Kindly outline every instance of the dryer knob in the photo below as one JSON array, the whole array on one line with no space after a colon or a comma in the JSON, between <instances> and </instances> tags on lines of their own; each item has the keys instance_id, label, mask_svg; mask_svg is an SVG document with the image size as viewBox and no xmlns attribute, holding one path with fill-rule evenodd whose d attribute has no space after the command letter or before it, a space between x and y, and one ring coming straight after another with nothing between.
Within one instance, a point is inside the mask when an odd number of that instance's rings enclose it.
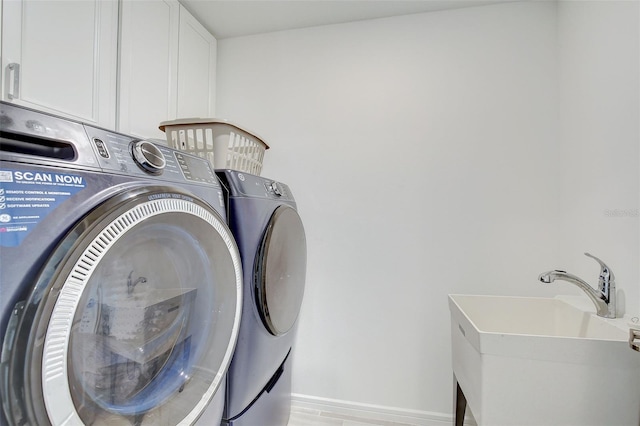
<instances>
[{"instance_id":1,"label":"dryer knob","mask_svg":"<svg viewBox=\"0 0 640 426\"><path fill-rule=\"evenodd\" d=\"M152 174L161 174L164 168L165 168L166 162L165 158L161 151L151 142L141 140L133 142L132 147L132 155L137 164L144 170Z\"/></svg>"},{"instance_id":2,"label":"dryer knob","mask_svg":"<svg viewBox=\"0 0 640 426\"><path fill-rule=\"evenodd\" d=\"M283 191L279 184L276 182L272 182L270 186L270 188L275 195L277 196L281 196L283 195Z\"/></svg>"}]
</instances>

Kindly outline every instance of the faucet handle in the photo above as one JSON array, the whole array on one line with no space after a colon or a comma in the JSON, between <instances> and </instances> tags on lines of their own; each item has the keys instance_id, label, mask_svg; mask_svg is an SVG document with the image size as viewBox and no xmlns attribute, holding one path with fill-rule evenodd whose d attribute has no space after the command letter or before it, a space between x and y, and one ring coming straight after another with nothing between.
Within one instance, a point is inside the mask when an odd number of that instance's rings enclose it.
<instances>
[{"instance_id":1,"label":"faucet handle","mask_svg":"<svg viewBox=\"0 0 640 426\"><path fill-rule=\"evenodd\" d=\"M614 281L614 276L613 272L603 261L596 257L590 254L585 252L584 255L591 258L595 260L600 264L601 268L601 272L600 274L602 278L605 278L611 280L609 281Z\"/></svg>"},{"instance_id":2,"label":"faucet handle","mask_svg":"<svg viewBox=\"0 0 640 426\"><path fill-rule=\"evenodd\" d=\"M615 278L612 270L602 261L598 258L588 253L583 253L587 256L595 260L599 263L601 268L598 285L600 291L605 297L607 301L615 298Z\"/></svg>"}]
</instances>

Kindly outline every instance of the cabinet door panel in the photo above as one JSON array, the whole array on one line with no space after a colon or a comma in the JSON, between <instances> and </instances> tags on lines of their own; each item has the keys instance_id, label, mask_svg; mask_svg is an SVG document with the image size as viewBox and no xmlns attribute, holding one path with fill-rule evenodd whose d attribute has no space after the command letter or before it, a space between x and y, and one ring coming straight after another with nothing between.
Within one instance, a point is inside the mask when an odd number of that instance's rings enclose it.
<instances>
[{"instance_id":1,"label":"cabinet door panel","mask_svg":"<svg viewBox=\"0 0 640 426\"><path fill-rule=\"evenodd\" d=\"M9 1L3 3L3 91L3 98L26 106L80 119L107 127L113 127L115 123L115 97L117 58L117 3L108 1ZM19 64L19 81L14 91L13 73L7 75L9 64Z\"/></svg>"},{"instance_id":2,"label":"cabinet door panel","mask_svg":"<svg viewBox=\"0 0 640 426\"><path fill-rule=\"evenodd\" d=\"M186 10L181 6L180 21L178 75L178 97L177 114L178 118L193 117L212 117L215 112L215 84L216 56L217 40Z\"/></svg>"},{"instance_id":3,"label":"cabinet door panel","mask_svg":"<svg viewBox=\"0 0 640 426\"><path fill-rule=\"evenodd\" d=\"M126 133L148 138L164 138L165 134L158 129L159 122L176 118L177 69L179 6L177 1L159 1L126 1L122 3L121 52L119 119L119 130Z\"/></svg>"}]
</instances>

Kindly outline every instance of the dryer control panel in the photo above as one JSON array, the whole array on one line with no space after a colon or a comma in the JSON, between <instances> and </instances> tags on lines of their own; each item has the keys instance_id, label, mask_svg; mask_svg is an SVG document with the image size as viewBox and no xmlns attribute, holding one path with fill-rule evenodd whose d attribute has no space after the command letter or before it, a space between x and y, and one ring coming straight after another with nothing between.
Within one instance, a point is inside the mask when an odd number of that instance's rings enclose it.
<instances>
[{"instance_id":1,"label":"dryer control panel","mask_svg":"<svg viewBox=\"0 0 640 426\"><path fill-rule=\"evenodd\" d=\"M294 201L294 198L288 186L283 183L255 175L232 170L224 170L224 174L230 190L232 196L245 196L257 198L277 199L285 201Z\"/></svg>"}]
</instances>

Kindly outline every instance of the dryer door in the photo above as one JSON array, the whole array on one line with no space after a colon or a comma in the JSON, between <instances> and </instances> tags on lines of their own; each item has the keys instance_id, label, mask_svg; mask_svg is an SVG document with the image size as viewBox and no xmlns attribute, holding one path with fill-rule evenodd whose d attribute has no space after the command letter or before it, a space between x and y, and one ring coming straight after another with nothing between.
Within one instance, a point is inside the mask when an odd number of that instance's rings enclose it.
<instances>
[{"instance_id":1,"label":"dryer door","mask_svg":"<svg viewBox=\"0 0 640 426\"><path fill-rule=\"evenodd\" d=\"M254 269L254 290L258 311L265 326L271 334L277 336L288 332L294 325L299 313L304 293L306 270L306 242L304 230L301 219L295 209L286 205L282 205L275 210L269 221L256 255Z\"/></svg>"},{"instance_id":2,"label":"dryer door","mask_svg":"<svg viewBox=\"0 0 640 426\"><path fill-rule=\"evenodd\" d=\"M9 401L17 401L8 409L15 424L165 425L192 424L201 414L219 387L231 360L238 333L241 308L242 275L238 250L225 222L209 205L180 190L164 187L149 187L117 195L95 209L64 238L47 262L29 299L14 319L15 338L4 359L8 376Z\"/></svg>"}]
</instances>

